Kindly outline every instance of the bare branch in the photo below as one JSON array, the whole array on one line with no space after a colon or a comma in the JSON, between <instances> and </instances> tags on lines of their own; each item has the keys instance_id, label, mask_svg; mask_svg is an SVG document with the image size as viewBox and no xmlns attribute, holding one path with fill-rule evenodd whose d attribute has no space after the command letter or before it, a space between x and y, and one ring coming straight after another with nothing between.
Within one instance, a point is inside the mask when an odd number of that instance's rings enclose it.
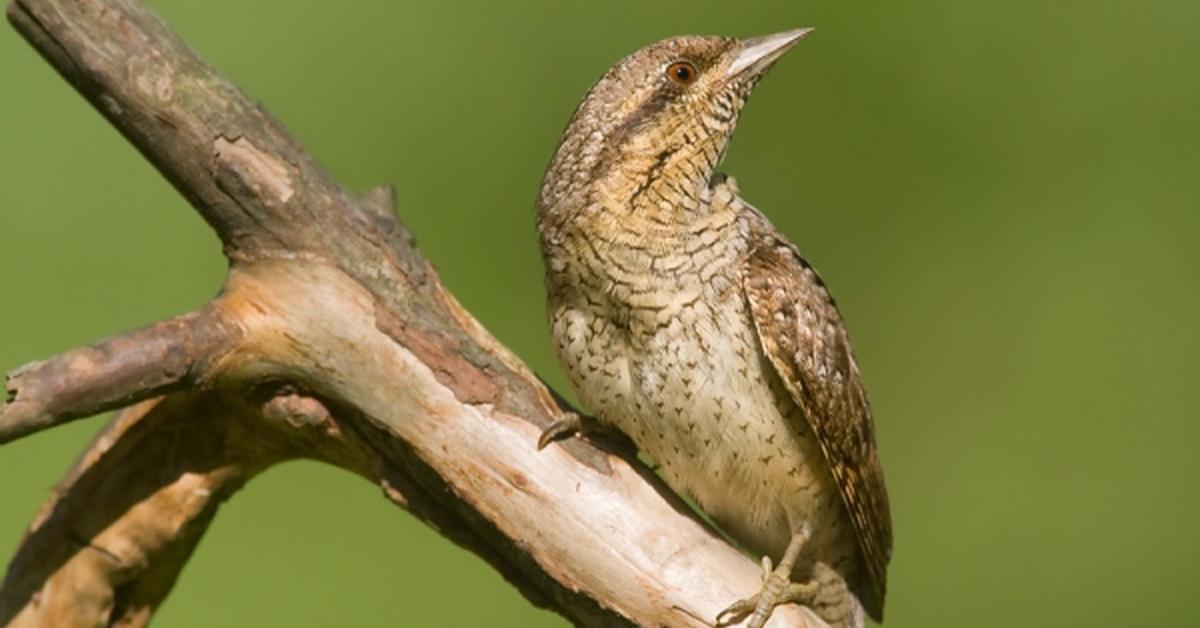
<instances>
[{"instance_id":1,"label":"bare branch","mask_svg":"<svg viewBox=\"0 0 1200 628\"><path fill-rule=\"evenodd\" d=\"M207 311L191 314L68 352L48 360L30 363L6 375L6 398L0 409L0 444L60 424L197 384L204 371L203 365L232 342L235 332Z\"/></svg>"},{"instance_id":2,"label":"bare branch","mask_svg":"<svg viewBox=\"0 0 1200 628\"><path fill-rule=\"evenodd\" d=\"M166 594L222 499L256 473L285 458L301 456L324 460L376 482L388 497L493 565L534 603L549 607L581 625L705 626L722 607L758 589L759 566L723 541L637 462L576 439L537 451L537 435L561 414L549 391L447 293L391 212L392 193L375 192L359 197L342 190L268 114L205 64L151 12L134 0L14 0L7 16L28 41L167 177L217 232L232 263L226 286L210 309L214 330L176 329L173 322L138 332L142 347L120 339L75 352L13 376L13 411L26 431L154 394L172 393L123 413L108 427L48 503L12 562L0 595L0 624L74 626L143 624ZM55 385L81 361L111 366L75 385ZM800 625L801 612L793 608L776 611L771 626Z\"/></svg>"}]
</instances>

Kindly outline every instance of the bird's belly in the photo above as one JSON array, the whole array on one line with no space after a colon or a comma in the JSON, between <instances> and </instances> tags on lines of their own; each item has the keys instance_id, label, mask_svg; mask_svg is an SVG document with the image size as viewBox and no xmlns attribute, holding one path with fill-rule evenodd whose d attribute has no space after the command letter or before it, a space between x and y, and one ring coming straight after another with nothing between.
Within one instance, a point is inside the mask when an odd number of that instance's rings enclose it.
<instances>
[{"instance_id":1,"label":"bird's belly","mask_svg":"<svg viewBox=\"0 0 1200 628\"><path fill-rule=\"evenodd\" d=\"M777 555L785 546L795 525L806 519L815 531L827 528L831 518L842 516L838 492L818 446L762 354L751 319L738 302L717 310L704 304L655 325L623 327L601 317L577 314L575 322L559 325L560 351L581 401L602 420L620 429L660 466L664 478L676 491L690 496L733 537L754 551Z\"/></svg>"},{"instance_id":2,"label":"bird's belly","mask_svg":"<svg viewBox=\"0 0 1200 628\"><path fill-rule=\"evenodd\" d=\"M660 347L631 364L635 405L620 421L629 424L624 430L661 466L663 476L675 490L692 496L698 504L741 542L774 555L784 548L795 523L820 516L821 492L833 486L817 480L827 474L821 454L801 421L797 426L786 414L793 406L786 394L772 385L773 372L761 356L753 328L747 322L665 338Z\"/></svg>"}]
</instances>

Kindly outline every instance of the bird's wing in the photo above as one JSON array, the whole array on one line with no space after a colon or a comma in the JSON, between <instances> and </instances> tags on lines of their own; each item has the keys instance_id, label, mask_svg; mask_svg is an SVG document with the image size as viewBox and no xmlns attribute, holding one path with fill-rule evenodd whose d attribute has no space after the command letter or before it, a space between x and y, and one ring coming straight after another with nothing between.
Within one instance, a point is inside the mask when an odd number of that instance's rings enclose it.
<instances>
[{"instance_id":1,"label":"bird's wing","mask_svg":"<svg viewBox=\"0 0 1200 628\"><path fill-rule=\"evenodd\" d=\"M746 263L743 285L764 352L806 418L830 466L857 536L875 600L862 600L869 614L881 618L886 582L886 568L891 552L892 534L888 500L876 447L872 416L855 359L838 308L815 271L791 244L773 233L762 233Z\"/></svg>"}]
</instances>

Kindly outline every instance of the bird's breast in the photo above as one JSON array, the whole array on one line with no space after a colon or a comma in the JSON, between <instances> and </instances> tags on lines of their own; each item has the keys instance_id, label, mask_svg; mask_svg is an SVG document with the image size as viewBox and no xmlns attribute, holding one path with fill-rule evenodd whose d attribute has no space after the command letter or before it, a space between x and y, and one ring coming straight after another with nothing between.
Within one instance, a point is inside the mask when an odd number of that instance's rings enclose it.
<instances>
[{"instance_id":1,"label":"bird's breast","mask_svg":"<svg viewBox=\"0 0 1200 628\"><path fill-rule=\"evenodd\" d=\"M565 364L572 384L585 408L632 438L655 461L674 490L692 496L708 513L737 529L730 531L750 546L774 549L788 540L789 520L828 510L837 498L812 435L803 429L803 420L788 416L795 408L762 354L756 332L740 291L705 288L694 294L686 290L662 291L659 302L670 315L661 317L646 308L615 309L598 298L551 303L551 326L560 360ZM826 488L828 495L815 494Z\"/></svg>"}]
</instances>

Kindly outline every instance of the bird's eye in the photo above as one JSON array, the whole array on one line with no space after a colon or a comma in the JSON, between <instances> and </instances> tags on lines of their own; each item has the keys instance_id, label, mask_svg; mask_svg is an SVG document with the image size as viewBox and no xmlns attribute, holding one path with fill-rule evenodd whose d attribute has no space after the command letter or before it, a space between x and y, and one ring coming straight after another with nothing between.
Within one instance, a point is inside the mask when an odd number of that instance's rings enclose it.
<instances>
[{"instance_id":1,"label":"bird's eye","mask_svg":"<svg viewBox=\"0 0 1200 628\"><path fill-rule=\"evenodd\" d=\"M672 64L668 67L666 72L668 77L677 84L684 85L691 84L696 78L698 74L696 68L692 63L684 61L680 61Z\"/></svg>"}]
</instances>

